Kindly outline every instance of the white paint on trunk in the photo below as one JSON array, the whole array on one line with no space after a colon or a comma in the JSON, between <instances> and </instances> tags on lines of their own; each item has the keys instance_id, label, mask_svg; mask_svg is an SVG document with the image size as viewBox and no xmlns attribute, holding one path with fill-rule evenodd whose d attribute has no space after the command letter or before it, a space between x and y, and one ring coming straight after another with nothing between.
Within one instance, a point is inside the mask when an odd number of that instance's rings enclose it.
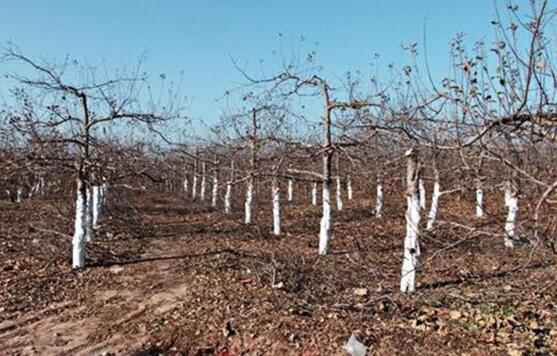
<instances>
[{"instance_id":1,"label":"white paint on trunk","mask_svg":"<svg viewBox=\"0 0 557 356\"><path fill-rule=\"evenodd\" d=\"M348 200L352 200L353 198L353 193L351 180L352 179L348 178L347 185L347 190Z\"/></svg>"},{"instance_id":2,"label":"white paint on trunk","mask_svg":"<svg viewBox=\"0 0 557 356\"><path fill-rule=\"evenodd\" d=\"M479 186L476 190L476 217L481 218L484 216L483 194L483 189L480 187Z\"/></svg>"},{"instance_id":3,"label":"white paint on trunk","mask_svg":"<svg viewBox=\"0 0 557 356\"><path fill-rule=\"evenodd\" d=\"M314 182L312 188L311 196L312 198L312 205L317 205L317 182Z\"/></svg>"},{"instance_id":4,"label":"white paint on trunk","mask_svg":"<svg viewBox=\"0 0 557 356\"><path fill-rule=\"evenodd\" d=\"M39 186L39 181L37 181L32 187L29 193L28 198L28 199L32 199L33 196L38 192Z\"/></svg>"},{"instance_id":5,"label":"white paint on trunk","mask_svg":"<svg viewBox=\"0 0 557 356\"><path fill-rule=\"evenodd\" d=\"M290 179L288 181L288 201L291 202L293 201L293 181L294 180Z\"/></svg>"},{"instance_id":6,"label":"white paint on trunk","mask_svg":"<svg viewBox=\"0 0 557 356\"><path fill-rule=\"evenodd\" d=\"M205 173L203 173L201 179L200 197L200 198L202 201L205 200L206 186L206 177Z\"/></svg>"},{"instance_id":7,"label":"white paint on trunk","mask_svg":"<svg viewBox=\"0 0 557 356\"><path fill-rule=\"evenodd\" d=\"M108 185L107 183L103 183L101 186L101 208L105 206L107 201L108 195Z\"/></svg>"},{"instance_id":8,"label":"white paint on trunk","mask_svg":"<svg viewBox=\"0 0 557 356\"><path fill-rule=\"evenodd\" d=\"M408 206L406 216L406 235L404 245L404 251L401 282L400 287L401 292L405 292L412 293L415 289L415 274L418 263L418 256L420 255L420 251L418 241L420 214L420 198L416 195L407 197L407 204Z\"/></svg>"},{"instance_id":9,"label":"white paint on trunk","mask_svg":"<svg viewBox=\"0 0 557 356\"><path fill-rule=\"evenodd\" d=\"M330 188L328 183L324 182L323 184L322 199L322 218L320 223L319 246L319 255L327 255L329 248L329 242L331 237L332 229L332 218L330 196Z\"/></svg>"},{"instance_id":10,"label":"white paint on trunk","mask_svg":"<svg viewBox=\"0 0 557 356\"><path fill-rule=\"evenodd\" d=\"M429 231L433 230L433 227L435 223L438 211L439 202L440 194L440 184L437 180L436 182L435 180L433 188L432 200L427 223L426 229Z\"/></svg>"},{"instance_id":11,"label":"white paint on trunk","mask_svg":"<svg viewBox=\"0 0 557 356\"><path fill-rule=\"evenodd\" d=\"M341 182L340 177L337 177L336 182L336 198L337 208L339 211L343 210L343 206L341 186Z\"/></svg>"},{"instance_id":12,"label":"white paint on trunk","mask_svg":"<svg viewBox=\"0 0 557 356\"><path fill-rule=\"evenodd\" d=\"M425 185L422 179L420 179L419 182L419 200L421 210L426 208L426 192Z\"/></svg>"},{"instance_id":13,"label":"white paint on trunk","mask_svg":"<svg viewBox=\"0 0 557 356\"><path fill-rule=\"evenodd\" d=\"M102 197L101 196L101 187L97 185L92 187L92 191L93 193L92 197L93 219L93 228L98 230L99 226L99 220L101 212Z\"/></svg>"},{"instance_id":14,"label":"white paint on trunk","mask_svg":"<svg viewBox=\"0 0 557 356\"><path fill-rule=\"evenodd\" d=\"M22 187L18 187L17 190L16 201L17 203L21 203L23 200L23 189Z\"/></svg>"},{"instance_id":15,"label":"white paint on trunk","mask_svg":"<svg viewBox=\"0 0 557 356\"><path fill-rule=\"evenodd\" d=\"M185 195L186 194L188 193L188 188L189 182L187 177L185 177L183 183L183 187Z\"/></svg>"},{"instance_id":16,"label":"white paint on trunk","mask_svg":"<svg viewBox=\"0 0 557 356\"><path fill-rule=\"evenodd\" d=\"M231 182L227 182L226 186L225 199L224 204L225 210L225 214L230 214L231 206L231 202L232 186Z\"/></svg>"},{"instance_id":17,"label":"white paint on trunk","mask_svg":"<svg viewBox=\"0 0 557 356\"><path fill-rule=\"evenodd\" d=\"M375 214L376 218L382 218L383 216L384 196L383 188L382 184L378 184L376 188L376 205Z\"/></svg>"},{"instance_id":18,"label":"white paint on trunk","mask_svg":"<svg viewBox=\"0 0 557 356\"><path fill-rule=\"evenodd\" d=\"M86 187L86 196L85 209L86 213L85 222L86 228L85 226L86 232L86 242L92 242L94 237L93 224L93 196L90 185Z\"/></svg>"},{"instance_id":19,"label":"white paint on trunk","mask_svg":"<svg viewBox=\"0 0 557 356\"><path fill-rule=\"evenodd\" d=\"M213 176L212 195L212 207L216 207L217 206L218 188L218 179L216 175L214 176Z\"/></svg>"},{"instance_id":20,"label":"white paint on trunk","mask_svg":"<svg viewBox=\"0 0 557 356\"><path fill-rule=\"evenodd\" d=\"M250 224L252 221L252 216L253 194L253 177L249 177L247 187L246 193L245 208L245 224Z\"/></svg>"},{"instance_id":21,"label":"white paint on trunk","mask_svg":"<svg viewBox=\"0 0 557 356\"><path fill-rule=\"evenodd\" d=\"M514 248L514 241L516 234L516 220L518 213L518 199L517 195L513 193L508 186L505 191L505 204L508 209L508 212L505 225L505 246L509 248Z\"/></svg>"},{"instance_id":22,"label":"white paint on trunk","mask_svg":"<svg viewBox=\"0 0 557 356\"><path fill-rule=\"evenodd\" d=\"M193 176L192 189L192 199L195 200L197 196L197 175L195 175Z\"/></svg>"},{"instance_id":23,"label":"white paint on trunk","mask_svg":"<svg viewBox=\"0 0 557 356\"><path fill-rule=\"evenodd\" d=\"M401 274L400 289L402 293L412 293L415 289L415 281L416 269L418 265L418 258L420 254L419 241L418 242L421 204L420 173L421 168L419 163L418 152L412 148L405 153L407 161L406 194L407 203L406 220L406 234L404 242L404 247L403 260Z\"/></svg>"},{"instance_id":24,"label":"white paint on trunk","mask_svg":"<svg viewBox=\"0 0 557 356\"><path fill-rule=\"evenodd\" d=\"M39 192L41 196L44 196L46 188L45 180L44 177L40 177L39 180Z\"/></svg>"},{"instance_id":25,"label":"white paint on trunk","mask_svg":"<svg viewBox=\"0 0 557 356\"><path fill-rule=\"evenodd\" d=\"M72 268L83 268L85 265L85 238L86 230L85 226L86 212L86 205L85 198L82 191L78 188L77 193L75 222L74 233L72 241Z\"/></svg>"},{"instance_id":26,"label":"white paint on trunk","mask_svg":"<svg viewBox=\"0 0 557 356\"><path fill-rule=\"evenodd\" d=\"M280 200L280 189L277 181L275 179L272 184L272 193L273 215L273 234L278 236L281 232L281 223Z\"/></svg>"}]
</instances>

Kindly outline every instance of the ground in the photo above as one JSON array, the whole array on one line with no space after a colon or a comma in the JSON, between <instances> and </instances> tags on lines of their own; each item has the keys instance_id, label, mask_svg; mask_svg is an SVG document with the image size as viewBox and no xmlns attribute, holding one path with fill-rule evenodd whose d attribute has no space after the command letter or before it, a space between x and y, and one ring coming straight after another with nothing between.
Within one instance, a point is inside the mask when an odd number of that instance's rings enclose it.
<instances>
[{"instance_id":1,"label":"ground","mask_svg":"<svg viewBox=\"0 0 557 356\"><path fill-rule=\"evenodd\" d=\"M436 231L421 235L422 253L417 292L408 296L398 292L404 235L404 200L388 196L384 220L374 218L370 200L358 199L346 203L346 210L336 213L332 252L327 256L317 256L319 208L307 204L304 197L283 206L284 236L271 236L271 204L259 202L255 225L243 226L240 205L230 217L206 204L165 192L113 195L95 242L87 248L87 269L71 270L71 239L54 231L71 232L71 213L64 200L49 199L0 205L0 350L6 355L70 355L111 354L152 355L165 354L204 355L344 355L343 346L352 334L368 347L369 354L385 355L402 354L415 355L556 354L557 350L557 257L550 252L521 242L514 250L506 249L500 236L466 236L462 230L442 222ZM483 222L474 220L472 202L454 198L441 201L441 219L482 226ZM493 216L501 215L497 207Z\"/></svg>"}]
</instances>

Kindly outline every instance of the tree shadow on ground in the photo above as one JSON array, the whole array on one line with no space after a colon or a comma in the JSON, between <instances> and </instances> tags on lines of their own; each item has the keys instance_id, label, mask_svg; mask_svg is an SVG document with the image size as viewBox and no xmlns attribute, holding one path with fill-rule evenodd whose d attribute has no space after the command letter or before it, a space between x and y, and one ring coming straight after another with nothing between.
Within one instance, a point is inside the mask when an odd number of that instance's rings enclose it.
<instances>
[{"instance_id":1,"label":"tree shadow on ground","mask_svg":"<svg viewBox=\"0 0 557 356\"><path fill-rule=\"evenodd\" d=\"M421 289L426 290L439 289L439 288L460 286L461 285L469 283L475 283L488 281L493 279L500 278L517 273L524 272L530 270L535 270L545 268L556 265L555 263L547 262L539 262L526 266L522 266L518 268L513 269L504 271L498 271L490 273L486 273L475 276L467 277L459 277L448 280L435 282L423 285Z\"/></svg>"},{"instance_id":2,"label":"tree shadow on ground","mask_svg":"<svg viewBox=\"0 0 557 356\"><path fill-rule=\"evenodd\" d=\"M228 248L227 248L195 254L187 254L175 255L146 257L135 259L125 259L121 260L115 259L95 262L87 265L87 267L109 267L119 265L130 265L151 262L174 260L178 260L194 258L199 258L218 255L221 254L229 254L240 257L247 258L254 258L259 259L265 257L250 254Z\"/></svg>"}]
</instances>

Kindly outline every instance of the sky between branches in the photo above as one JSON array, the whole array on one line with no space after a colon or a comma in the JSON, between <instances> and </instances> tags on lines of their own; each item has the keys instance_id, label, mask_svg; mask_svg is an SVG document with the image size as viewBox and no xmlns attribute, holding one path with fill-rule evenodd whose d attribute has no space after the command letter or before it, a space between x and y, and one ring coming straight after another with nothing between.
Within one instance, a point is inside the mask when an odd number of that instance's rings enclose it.
<instances>
[{"instance_id":1,"label":"sky between branches","mask_svg":"<svg viewBox=\"0 0 557 356\"><path fill-rule=\"evenodd\" d=\"M400 47L416 42L423 46L423 30L425 24L430 69L435 78L439 79L448 74L450 41L459 32L465 32L470 43L482 37L489 39L492 33L490 23L494 16L493 2L486 0L451 1L445 0L397 0L321 1L190 0L186 1L170 0L24 0L4 2L0 14L0 39L15 44L28 54L51 61L60 60L66 55L92 64L105 63L108 69L116 69L136 64L139 57L146 55L145 71L154 75L164 74L181 82L182 89L189 98L189 114L210 123L216 121L222 110L222 97L225 91L238 85L243 80L230 60L232 56L248 68L256 69L264 65L276 65L276 57L271 53L280 49L286 52L295 51L303 47L316 50L319 64L323 65L325 75L341 77L346 71L360 70L364 75L377 74L380 78L391 62L401 66L408 62L408 56ZM0 85L0 99L7 99L7 85ZM379 60L374 60L375 52L380 55Z\"/></svg>"}]
</instances>

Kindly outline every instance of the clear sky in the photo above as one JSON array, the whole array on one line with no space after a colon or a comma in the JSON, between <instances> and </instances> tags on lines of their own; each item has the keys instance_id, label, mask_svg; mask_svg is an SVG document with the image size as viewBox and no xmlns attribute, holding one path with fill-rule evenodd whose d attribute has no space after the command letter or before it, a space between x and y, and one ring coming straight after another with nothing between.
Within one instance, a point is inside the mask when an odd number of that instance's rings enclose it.
<instances>
[{"instance_id":1,"label":"clear sky","mask_svg":"<svg viewBox=\"0 0 557 356\"><path fill-rule=\"evenodd\" d=\"M422 27L427 23L428 49L432 71L437 75L447 72L449 42L457 32L466 32L471 41L491 32L490 22L494 13L492 0L361 0L357 1L309 0L115 0L16 0L2 2L0 14L0 40L17 44L26 54L47 59L61 58L66 55L96 63L104 59L115 68L134 64L146 52L148 59L145 69L150 73L164 73L171 77L183 72L183 90L190 99L190 115L212 121L221 113L221 104L215 101L228 89L234 86L242 79L230 61L230 55L255 67L260 59L269 58L272 51L279 47L279 32L285 43L296 43L302 35L308 43L317 43L318 58L328 74L340 75L348 70L368 71L374 52L381 55L380 64L396 63L405 64L406 56L399 45L422 41Z\"/></svg>"}]
</instances>

